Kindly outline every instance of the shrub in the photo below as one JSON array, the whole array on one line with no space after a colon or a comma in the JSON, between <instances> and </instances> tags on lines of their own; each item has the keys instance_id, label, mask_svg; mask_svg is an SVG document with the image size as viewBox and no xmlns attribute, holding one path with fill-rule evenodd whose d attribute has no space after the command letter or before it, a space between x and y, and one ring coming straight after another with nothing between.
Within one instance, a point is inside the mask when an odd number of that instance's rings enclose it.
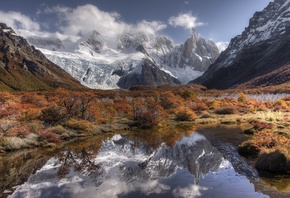
<instances>
[{"instance_id":1,"label":"shrub","mask_svg":"<svg viewBox=\"0 0 290 198\"><path fill-rule=\"evenodd\" d=\"M195 119L197 117L195 113L185 109L184 110L178 111L176 114L176 120L179 121L191 121Z\"/></svg>"},{"instance_id":2,"label":"shrub","mask_svg":"<svg viewBox=\"0 0 290 198\"><path fill-rule=\"evenodd\" d=\"M241 156L246 157L251 157L256 158L258 157L260 152L260 148L257 146L253 144L250 143L252 142L245 142L240 145L239 144L238 151L238 152Z\"/></svg>"},{"instance_id":3,"label":"shrub","mask_svg":"<svg viewBox=\"0 0 290 198\"><path fill-rule=\"evenodd\" d=\"M39 138L41 141L45 141L49 142L56 143L60 142L60 139L58 135L54 133L53 132L51 129L48 129L40 131Z\"/></svg>"},{"instance_id":4,"label":"shrub","mask_svg":"<svg viewBox=\"0 0 290 198\"><path fill-rule=\"evenodd\" d=\"M180 95L182 98L186 100L187 99L191 98L196 97L196 95L193 91L187 90L186 90L182 92L181 91Z\"/></svg>"},{"instance_id":5,"label":"shrub","mask_svg":"<svg viewBox=\"0 0 290 198\"><path fill-rule=\"evenodd\" d=\"M18 114L19 113L18 110L17 110L13 108L8 108L0 110L0 119L3 118L14 116Z\"/></svg>"},{"instance_id":6,"label":"shrub","mask_svg":"<svg viewBox=\"0 0 290 198\"><path fill-rule=\"evenodd\" d=\"M260 131L266 129L272 129L273 127L274 126L270 123L266 123L255 121L257 122L253 122L252 124L254 129Z\"/></svg>"},{"instance_id":7,"label":"shrub","mask_svg":"<svg viewBox=\"0 0 290 198\"><path fill-rule=\"evenodd\" d=\"M66 126L69 128L76 130L82 131L86 132L91 130L92 128L92 126L90 122L85 120L84 120L71 119L67 121L65 125Z\"/></svg>"},{"instance_id":8,"label":"shrub","mask_svg":"<svg viewBox=\"0 0 290 198\"><path fill-rule=\"evenodd\" d=\"M28 136L30 132L29 128L26 126L18 126L11 128L6 134L6 136L17 137L24 138Z\"/></svg>"},{"instance_id":9,"label":"shrub","mask_svg":"<svg viewBox=\"0 0 290 198\"><path fill-rule=\"evenodd\" d=\"M151 107L151 108L144 105L138 106L135 103L134 108L134 115L133 120L142 128L150 128L158 125L159 121L159 114L157 109L153 107Z\"/></svg>"},{"instance_id":10,"label":"shrub","mask_svg":"<svg viewBox=\"0 0 290 198\"><path fill-rule=\"evenodd\" d=\"M41 111L38 109L32 108L34 109L31 109L23 110L19 116L18 115L18 120L23 121L29 121L36 120L39 116Z\"/></svg>"},{"instance_id":11,"label":"shrub","mask_svg":"<svg viewBox=\"0 0 290 198\"><path fill-rule=\"evenodd\" d=\"M239 92L238 101L239 102L244 103L245 102L249 99L247 97L242 91L240 94Z\"/></svg>"},{"instance_id":12,"label":"shrub","mask_svg":"<svg viewBox=\"0 0 290 198\"><path fill-rule=\"evenodd\" d=\"M235 112L235 108L231 107L224 107L217 109L214 111L216 114L225 115L230 114L234 114Z\"/></svg>"},{"instance_id":13,"label":"shrub","mask_svg":"<svg viewBox=\"0 0 290 198\"><path fill-rule=\"evenodd\" d=\"M41 111L40 120L44 121L47 124L52 125L60 122L66 117L66 113L64 109L56 105L45 108Z\"/></svg>"},{"instance_id":14,"label":"shrub","mask_svg":"<svg viewBox=\"0 0 290 198\"><path fill-rule=\"evenodd\" d=\"M66 129L62 126L60 125L56 125L58 126L51 127L50 130L54 133L60 135L66 133Z\"/></svg>"},{"instance_id":15,"label":"shrub","mask_svg":"<svg viewBox=\"0 0 290 198\"><path fill-rule=\"evenodd\" d=\"M287 173L290 167L288 166L290 165L288 161L285 153L279 150L276 150L276 151L268 153L264 153L259 156L255 164L255 168L256 167L258 171L264 171L276 173Z\"/></svg>"}]
</instances>

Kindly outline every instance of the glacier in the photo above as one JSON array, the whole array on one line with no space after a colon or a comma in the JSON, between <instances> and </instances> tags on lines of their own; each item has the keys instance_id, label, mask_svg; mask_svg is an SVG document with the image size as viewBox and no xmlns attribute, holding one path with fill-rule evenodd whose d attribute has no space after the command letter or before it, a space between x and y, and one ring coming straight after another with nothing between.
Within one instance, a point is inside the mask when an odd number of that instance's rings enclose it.
<instances>
[{"instance_id":1,"label":"glacier","mask_svg":"<svg viewBox=\"0 0 290 198\"><path fill-rule=\"evenodd\" d=\"M121 82L135 78L144 79L127 84L125 88L136 85L147 85L149 80L153 83L148 85L173 84L180 83L185 84L194 79L202 75L209 65L214 62L219 55L218 49L214 42L210 40L207 41L199 35L198 37L193 29L189 38L182 44L176 44L168 37L139 32L134 32L130 33L126 32L120 33L116 41L112 41L108 43L103 35L94 30L89 34L84 36L76 42L54 38L30 37L26 40L37 48L51 61L61 67L85 86L95 89L116 89L125 87ZM149 67L155 66L152 72L153 79L146 76L142 70L146 67L149 60ZM159 70L159 75L154 73Z\"/></svg>"}]
</instances>

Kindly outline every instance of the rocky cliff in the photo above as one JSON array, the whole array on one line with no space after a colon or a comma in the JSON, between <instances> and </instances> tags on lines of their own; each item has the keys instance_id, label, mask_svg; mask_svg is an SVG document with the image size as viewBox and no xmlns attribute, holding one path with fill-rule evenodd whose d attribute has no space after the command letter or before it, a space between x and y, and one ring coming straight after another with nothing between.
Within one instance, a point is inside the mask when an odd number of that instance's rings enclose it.
<instances>
[{"instance_id":1,"label":"rocky cliff","mask_svg":"<svg viewBox=\"0 0 290 198\"><path fill-rule=\"evenodd\" d=\"M201 77L197 78L194 82L207 86L209 88L213 88L224 89L232 87L250 87L276 85L290 80L290 75L286 74L282 76L276 72L277 70L289 73L290 51L289 43L290 39L289 33L290 33L290 0L276 0L270 3L263 11L256 12L249 22L249 26L239 35L232 39L228 47Z\"/></svg>"}]
</instances>

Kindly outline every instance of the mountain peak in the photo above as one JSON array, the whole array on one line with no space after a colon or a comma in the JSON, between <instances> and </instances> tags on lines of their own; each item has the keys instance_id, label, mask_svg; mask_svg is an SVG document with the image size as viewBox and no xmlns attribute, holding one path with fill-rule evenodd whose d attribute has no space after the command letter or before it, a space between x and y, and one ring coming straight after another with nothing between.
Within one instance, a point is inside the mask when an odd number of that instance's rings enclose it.
<instances>
[{"instance_id":1,"label":"mountain peak","mask_svg":"<svg viewBox=\"0 0 290 198\"><path fill-rule=\"evenodd\" d=\"M256 82L258 81L253 80L259 78L262 83L254 83L257 85L265 84L266 80L261 80L263 76L274 72L273 71L285 66L290 60L289 46L290 40L289 31L290 33L290 0L275 0L274 2L270 2L267 7L260 11L255 13L249 22L249 26L239 35L232 39L228 47L200 78L195 80L195 83L200 83L210 88L214 88L223 89L244 84L249 81ZM247 86L252 86L248 82Z\"/></svg>"}]
</instances>

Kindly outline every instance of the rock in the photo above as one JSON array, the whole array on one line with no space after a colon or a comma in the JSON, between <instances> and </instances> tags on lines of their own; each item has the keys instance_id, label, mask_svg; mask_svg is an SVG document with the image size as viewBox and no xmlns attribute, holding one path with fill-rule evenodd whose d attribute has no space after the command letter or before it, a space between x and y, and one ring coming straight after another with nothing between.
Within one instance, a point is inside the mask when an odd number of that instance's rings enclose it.
<instances>
[{"instance_id":1,"label":"rock","mask_svg":"<svg viewBox=\"0 0 290 198\"><path fill-rule=\"evenodd\" d=\"M117 85L121 88L128 89L135 86L142 85L156 86L170 84L180 84L180 82L169 74L161 70L160 69L155 63L148 59L145 59L143 64L141 66L141 73L131 73L127 75L122 76L119 81Z\"/></svg>"}]
</instances>

